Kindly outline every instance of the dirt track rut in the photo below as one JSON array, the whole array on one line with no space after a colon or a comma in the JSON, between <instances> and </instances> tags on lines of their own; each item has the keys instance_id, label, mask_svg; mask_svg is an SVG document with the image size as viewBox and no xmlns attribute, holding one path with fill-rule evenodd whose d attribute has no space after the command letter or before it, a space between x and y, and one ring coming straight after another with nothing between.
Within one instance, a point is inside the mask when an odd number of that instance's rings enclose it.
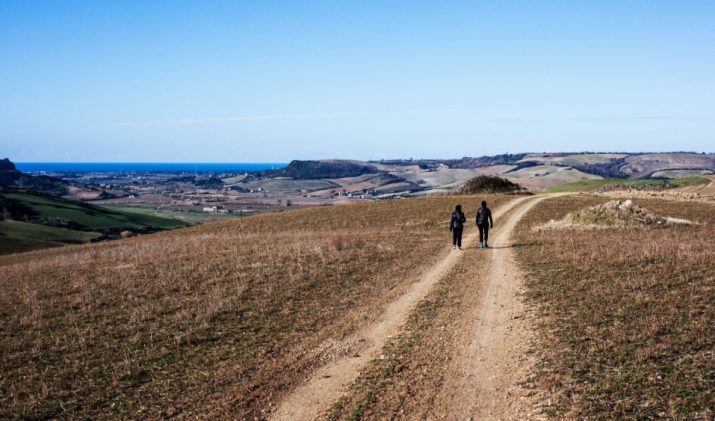
<instances>
[{"instance_id":1,"label":"dirt track rut","mask_svg":"<svg viewBox=\"0 0 715 421\"><path fill-rule=\"evenodd\" d=\"M525 412L509 406L509 401L498 397L507 389L518 382L521 372L512 373L515 361L521 358L528 336L528 326L514 326L515 315L522 313L521 302L517 297L520 281L509 248L501 248L508 244L512 230L522 215L545 197L523 197L508 202L495 211L494 216L498 225L493 237L487 289L481 307L474 312L479 319L465 324L470 331L463 333L471 339L466 347L458 350L459 356L451 377L450 412L455 418L466 419L473 415L479 418L492 417L496 414L520 414ZM318 418L337 400L369 361L377 357L388 339L398 333L416 304L426 296L434 285L446 276L465 253L453 252L411 286L409 290L390 305L376 323L367 326L346 344L352 351L346 356L333 361L315 372L310 379L287 396L272 415L273 420L310 420ZM463 242L466 249L476 242L477 233L473 231ZM502 218L518 205L517 211L506 219ZM518 337L521 345L514 346L513 337Z\"/></svg>"},{"instance_id":2,"label":"dirt track rut","mask_svg":"<svg viewBox=\"0 0 715 421\"><path fill-rule=\"evenodd\" d=\"M523 289L523 279L514 261L511 237L517 223L531 208L547 197L540 197L523 204L516 212L503 222L501 229L495 237L489 258L488 273L480 304L472 316L470 332L464 332L470 339L457 353L447 387L452 393L449 404L449 419L524 419L534 417L534 407L528 400L528 392L519 384L527 378L532 362L527 355L533 332L525 306L520 296Z\"/></svg>"}]
</instances>

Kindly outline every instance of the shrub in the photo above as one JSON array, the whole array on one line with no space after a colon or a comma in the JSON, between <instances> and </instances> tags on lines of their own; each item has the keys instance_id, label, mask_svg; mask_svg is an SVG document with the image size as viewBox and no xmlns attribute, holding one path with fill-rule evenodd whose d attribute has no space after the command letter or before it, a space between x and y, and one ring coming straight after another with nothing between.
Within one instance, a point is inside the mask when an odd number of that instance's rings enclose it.
<instances>
[{"instance_id":1,"label":"shrub","mask_svg":"<svg viewBox=\"0 0 715 421\"><path fill-rule=\"evenodd\" d=\"M481 175L467 181L463 187L459 190L459 194L499 193L515 193L525 191L527 190L518 184L516 184L507 179L501 177Z\"/></svg>"}]
</instances>

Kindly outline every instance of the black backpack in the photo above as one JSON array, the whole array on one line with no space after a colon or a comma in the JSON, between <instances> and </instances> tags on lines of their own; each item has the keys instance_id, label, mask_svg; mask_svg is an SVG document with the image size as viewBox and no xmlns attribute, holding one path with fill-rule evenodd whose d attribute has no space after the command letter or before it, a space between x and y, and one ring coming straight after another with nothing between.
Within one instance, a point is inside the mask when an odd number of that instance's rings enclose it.
<instances>
[{"instance_id":1,"label":"black backpack","mask_svg":"<svg viewBox=\"0 0 715 421\"><path fill-rule=\"evenodd\" d=\"M462 214L458 213L459 212L454 212L452 215L451 224L452 225L450 225L452 229L462 229L463 227Z\"/></svg>"},{"instance_id":2,"label":"black backpack","mask_svg":"<svg viewBox=\"0 0 715 421\"><path fill-rule=\"evenodd\" d=\"M478 209L477 216L477 225L479 225L488 224L490 212L488 208L483 207Z\"/></svg>"}]
</instances>

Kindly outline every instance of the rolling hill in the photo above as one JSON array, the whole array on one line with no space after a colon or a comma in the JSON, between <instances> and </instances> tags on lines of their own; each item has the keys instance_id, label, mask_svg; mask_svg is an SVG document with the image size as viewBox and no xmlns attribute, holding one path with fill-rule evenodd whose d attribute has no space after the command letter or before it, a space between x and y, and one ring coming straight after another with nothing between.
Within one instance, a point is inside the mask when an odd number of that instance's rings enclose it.
<instances>
[{"instance_id":1,"label":"rolling hill","mask_svg":"<svg viewBox=\"0 0 715 421\"><path fill-rule=\"evenodd\" d=\"M44 175L32 175L24 173L18 170L13 162L9 158L0 159L0 188L32 191L73 200L88 200L121 196L126 193L119 191L111 191L95 186L82 184L56 177Z\"/></svg>"},{"instance_id":2,"label":"rolling hill","mask_svg":"<svg viewBox=\"0 0 715 421\"><path fill-rule=\"evenodd\" d=\"M118 238L124 230L134 233L146 233L186 226L185 222L145 214L115 210L60 198L52 195L18 190L1 190L0 195L0 254L12 253L16 252L103 239Z\"/></svg>"},{"instance_id":3,"label":"rolling hill","mask_svg":"<svg viewBox=\"0 0 715 421\"><path fill-rule=\"evenodd\" d=\"M638 154L620 153L527 153L440 160L435 159L413 160L387 160L366 162L350 160L293 161L284 169L253 174L235 184L235 188L249 189L262 185L271 185L270 180L279 179L281 185L289 185L293 191L307 190L316 195L328 196L338 191L368 193L373 196L416 195L453 192L461 188L467 180L480 175L494 175L502 177L533 191L545 190L561 184L606 179L631 179L645 180L715 174L715 154L683 153ZM317 186L316 181L328 183L322 191Z\"/></svg>"},{"instance_id":4,"label":"rolling hill","mask_svg":"<svg viewBox=\"0 0 715 421\"><path fill-rule=\"evenodd\" d=\"M6 157L0 161L0 188L6 188L29 189L59 196L65 195L69 193L69 189L70 183L58 178L46 176L33 176L25 174L16 169L15 164Z\"/></svg>"}]
</instances>

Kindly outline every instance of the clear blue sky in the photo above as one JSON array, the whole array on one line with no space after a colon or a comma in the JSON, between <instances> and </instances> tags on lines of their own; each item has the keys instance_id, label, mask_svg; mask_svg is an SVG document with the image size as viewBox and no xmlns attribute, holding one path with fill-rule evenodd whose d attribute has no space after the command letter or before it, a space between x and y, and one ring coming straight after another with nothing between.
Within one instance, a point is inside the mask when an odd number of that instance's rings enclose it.
<instances>
[{"instance_id":1,"label":"clear blue sky","mask_svg":"<svg viewBox=\"0 0 715 421\"><path fill-rule=\"evenodd\" d=\"M19 161L156 161L275 162L311 158L443 158L526 151L570 151L591 150L646 151L689 150L715 152L715 1L468 1L464 2L370 1L63 1L1 0L0 5L0 155Z\"/></svg>"}]
</instances>

